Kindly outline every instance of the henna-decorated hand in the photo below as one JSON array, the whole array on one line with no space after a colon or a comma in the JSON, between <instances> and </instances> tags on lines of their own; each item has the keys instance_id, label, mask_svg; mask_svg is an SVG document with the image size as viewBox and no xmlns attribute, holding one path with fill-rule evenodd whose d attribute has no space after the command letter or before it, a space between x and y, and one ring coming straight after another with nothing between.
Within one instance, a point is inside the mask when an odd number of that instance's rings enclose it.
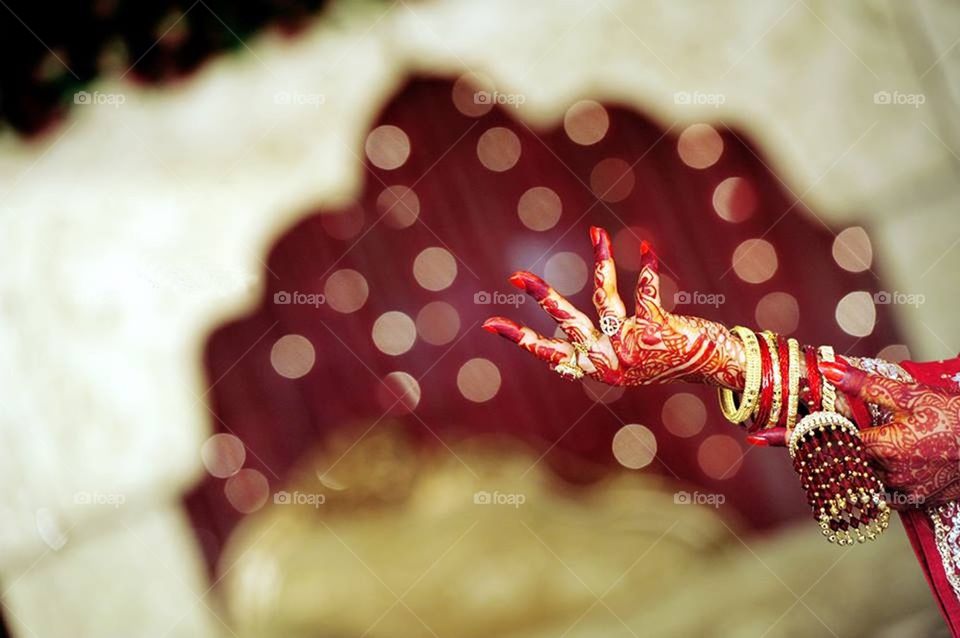
<instances>
[{"instance_id":1,"label":"henna-decorated hand","mask_svg":"<svg viewBox=\"0 0 960 638\"><path fill-rule=\"evenodd\" d=\"M642 385L675 381L705 382L737 389L743 387L742 345L722 325L699 318L669 313L661 306L657 258L646 242L641 243L641 264L635 298L635 315L627 318L625 306L617 290L616 273L609 236L605 230L592 226L590 233L595 255L594 291L593 300L602 326L604 321L621 325L616 333L608 336L597 330L590 318L531 272L520 271L510 277L511 283L531 295L549 315L555 319L567 336L567 340L548 338L507 318L491 316L482 327L512 341L550 364L551 369L576 357L576 363L588 376L611 385ZM585 345L586 352L578 352L573 343Z\"/></svg>"},{"instance_id":2,"label":"henna-decorated hand","mask_svg":"<svg viewBox=\"0 0 960 638\"><path fill-rule=\"evenodd\" d=\"M943 389L916 383L907 383L864 372L842 361L820 363L820 368L825 377L851 399L858 399L881 406L893 414L889 423L860 430L865 449L886 487L900 497L893 499L892 506L900 508L921 505L932 505L960 498L960 395ZM747 437L752 443L762 445L784 445L787 435L783 428L776 428Z\"/></svg>"},{"instance_id":3,"label":"henna-decorated hand","mask_svg":"<svg viewBox=\"0 0 960 638\"><path fill-rule=\"evenodd\" d=\"M880 477L888 488L906 496L908 504L930 505L957 498L960 491L960 395L919 383L907 383L867 373L844 363L821 363L821 370L828 379L849 396L884 407L893 413L891 423L861 430L861 436L866 450L876 463Z\"/></svg>"}]
</instances>

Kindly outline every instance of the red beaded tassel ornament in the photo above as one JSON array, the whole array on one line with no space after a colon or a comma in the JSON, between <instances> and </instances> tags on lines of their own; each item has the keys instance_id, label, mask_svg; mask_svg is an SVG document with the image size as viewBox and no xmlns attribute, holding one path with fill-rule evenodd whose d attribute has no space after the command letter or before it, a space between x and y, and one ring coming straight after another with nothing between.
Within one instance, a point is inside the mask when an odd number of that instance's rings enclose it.
<instances>
[{"instance_id":1,"label":"red beaded tassel ornament","mask_svg":"<svg viewBox=\"0 0 960 638\"><path fill-rule=\"evenodd\" d=\"M789 452L815 517L828 541L844 545L876 539L889 524L890 510L884 498L884 487L869 464L856 425L835 411L835 389L825 378L819 377L809 385L818 387L822 395L821 411L813 411L802 419L792 431L788 443ZM833 351L823 346L819 353L824 361L833 361ZM809 378L819 374L816 367L807 365ZM818 407L811 403L811 411Z\"/></svg>"}]
</instances>

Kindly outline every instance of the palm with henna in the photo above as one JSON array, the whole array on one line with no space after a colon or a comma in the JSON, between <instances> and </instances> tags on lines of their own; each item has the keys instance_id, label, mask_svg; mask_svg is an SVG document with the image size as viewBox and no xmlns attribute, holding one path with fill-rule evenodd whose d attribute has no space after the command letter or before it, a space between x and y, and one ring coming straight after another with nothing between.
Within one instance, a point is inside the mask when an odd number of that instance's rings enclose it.
<instances>
[{"instance_id":1,"label":"palm with henna","mask_svg":"<svg viewBox=\"0 0 960 638\"><path fill-rule=\"evenodd\" d=\"M482 326L489 331L505 337L549 364L552 369L564 362L575 361L587 376L611 385L635 386L675 381L700 382L737 389L743 386L743 351L739 342L723 325L696 317L673 314L663 309L660 298L658 260L646 241L641 244L641 264L635 295L635 314L627 318L625 305L619 294L610 238L605 230L592 226L590 234L595 256L593 301L600 321L620 327L609 336L599 331L591 319L534 274L521 270L510 277L511 283L531 295L548 314L558 322L567 339L548 338L507 318L491 317Z\"/></svg>"}]
</instances>

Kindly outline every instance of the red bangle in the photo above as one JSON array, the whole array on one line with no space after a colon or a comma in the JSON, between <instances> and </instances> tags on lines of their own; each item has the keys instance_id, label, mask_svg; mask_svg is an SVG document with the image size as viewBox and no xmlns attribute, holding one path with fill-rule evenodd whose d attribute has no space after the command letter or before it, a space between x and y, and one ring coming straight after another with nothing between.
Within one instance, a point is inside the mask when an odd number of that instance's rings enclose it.
<instances>
[{"instance_id":1,"label":"red bangle","mask_svg":"<svg viewBox=\"0 0 960 638\"><path fill-rule=\"evenodd\" d=\"M822 380L819 372L817 352L815 346L806 346L804 350L807 375L806 379L808 384L809 390L808 411L811 413L822 410Z\"/></svg>"},{"instance_id":2,"label":"red bangle","mask_svg":"<svg viewBox=\"0 0 960 638\"><path fill-rule=\"evenodd\" d=\"M776 338L778 350L781 375L782 393L782 408L776 425L781 427L786 425L787 410L789 389L788 387L789 369L789 351L787 339L779 335Z\"/></svg>"},{"instance_id":3,"label":"red bangle","mask_svg":"<svg viewBox=\"0 0 960 638\"><path fill-rule=\"evenodd\" d=\"M766 340L761 337L758 341L760 348L761 372L761 388L760 395L754 418L751 424L748 428L748 432L753 432L768 426L772 403L774 385L772 359Z\"/></svg>"}]
</instances>

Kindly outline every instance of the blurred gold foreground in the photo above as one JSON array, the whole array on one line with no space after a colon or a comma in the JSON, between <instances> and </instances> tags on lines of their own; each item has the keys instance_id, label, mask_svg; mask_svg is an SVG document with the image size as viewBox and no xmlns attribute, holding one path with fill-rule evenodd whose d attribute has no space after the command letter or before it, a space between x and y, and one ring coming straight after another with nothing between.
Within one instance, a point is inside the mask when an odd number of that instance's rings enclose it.
<instances>
[{"instance_id":1,"label":"blurred gold foreground","mask_svg":"<svg viewBox=\"0 0 960 638\"><path fill-rule=\"evenodd\" d=\"M476 636L541 637L698 635L725 636L871 636L934 635L943 629L902 531L895 523L873 552L828 545L811 522L766 539L739 535L736 522L723 519L724 508L675 502L679 484L622 470L601 483L585 488L558 485L533 454L501 440L473 441L434 455L417 454L394 428L379 428L353 447L350 440L337 441L327 452L307 454L284 492L260 512L247 518L231 537L220 566L225 603L240 637Z\"/></svg>"}]
</instances>

